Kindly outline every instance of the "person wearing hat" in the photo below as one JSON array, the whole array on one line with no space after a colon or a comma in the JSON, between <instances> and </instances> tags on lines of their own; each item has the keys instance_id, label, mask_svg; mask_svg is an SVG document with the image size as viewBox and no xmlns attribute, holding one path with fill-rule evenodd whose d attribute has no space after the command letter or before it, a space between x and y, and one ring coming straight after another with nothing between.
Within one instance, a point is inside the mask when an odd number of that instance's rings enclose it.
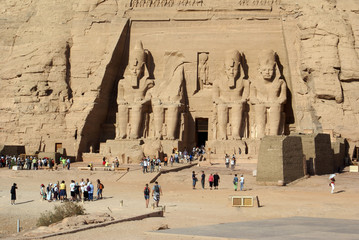
<instances>
[{"instance_id":1,"label":"person wearing hat","mask_svg":"<svg viewBox=\"0 0 359 240\"><path fill-rule=\"evenodd\" d=\"M16 205L15 201L16 199L16 194L17 184L15 183L13 183L13 186L12 186L10 191L11 195L11 205Z\"/></svg>"}]
</instances>

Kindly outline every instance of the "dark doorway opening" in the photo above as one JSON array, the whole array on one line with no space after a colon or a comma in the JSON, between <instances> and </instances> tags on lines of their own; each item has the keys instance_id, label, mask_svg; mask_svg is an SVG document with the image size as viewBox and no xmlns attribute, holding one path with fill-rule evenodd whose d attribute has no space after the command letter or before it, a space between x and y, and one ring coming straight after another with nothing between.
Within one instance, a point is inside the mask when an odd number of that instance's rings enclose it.
<instances>
[{"instance_id":1,"label":"dark doorway opening","mask_svg":"<svg viewBox=\"0 0 359 240\"><path fill-rule=\"evenodd\" d=\"M198 147L205 146L205 144L208 139L208 118L196 118L196 146Z\"/></svg>"}]
</instances>

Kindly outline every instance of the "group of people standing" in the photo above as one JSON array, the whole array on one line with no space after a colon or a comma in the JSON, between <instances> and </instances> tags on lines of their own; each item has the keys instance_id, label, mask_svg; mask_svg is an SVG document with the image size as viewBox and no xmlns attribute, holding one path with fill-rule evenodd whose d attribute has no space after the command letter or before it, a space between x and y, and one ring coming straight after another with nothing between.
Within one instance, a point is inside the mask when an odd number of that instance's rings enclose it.
<instances>
[{"instance_id":1,"label":"group of people standing","mask_svg":"<svg viewBox=\"0 0 359 240\"><path fill-rule=\"evenodd\" d=\"M229 168L229 165L233 171L234 170L236 163L236 158L234 154L233 155L231 158L228 154L225 154L225 164L226 168Z\"/></svg>"},{"instance_id":2,"label":"group of people standing","mask_svg":"<svg viewBox=\"0 0 359 240\"><path fill-rule=\"evenodd\" d=\"M161 169L161 162L160 158L155 158L155 157L151 160L149 156L148 157L143 159L143 161L141 161L141 166L143 170L143 173L153 172L157 171L158 173ZM168 160L166 156L164 159L164 165L167 166L167 164Z\"/></svg>"},{"instance_id":3,"label":"group of people standing","mask_svg":"<svg viewBox=\"0 0 359 240\"><path fill-rule=\"evenodd\" d=\"M40 192L41 200L46 200L50 202L59 200L63 202L67 200L74 201L93 201L94 199L93 195L95 190L95 188L91 181L87 177L86 181L82 178L80 183L76 182L72 179L69 186L70 190L70 199L68 199L66 183L63 179L60 184L58 181L56 184L49 183L46 188L44 184L40 184ZM97 181L97 200L101 199L103 198L102 194L104 186L98 178Z\"/></svg>"},{"instance_id":4,"label":"group of people standing","mask_svg":"<svg viewBox=\"0 0 359 240\"><path fill-rule=\"evenodd\" d=\"M211 173L208 179L210 190L214 189L218 189L219 184L220 180L220 176L216 172L215 174ZM239 179L238 178L236 173L233 180L234 188L234 190L237 191L238 187L238 183L240 183L240 191L242 191L244 186L244 177L242 173ZM195 171L192 171L192 185L193 189L195 189L198 179L196 175ZM204 172L205 171L202 171L201 178L201 183L202 189L205 189L206 176Z\"/></svg>"},{"instance_id":5,"label":"group of people standing","mask_svg":"<svg viewBox=\"0 0 359 240\"><path fill-rule=\"evenodd\" d=\"M214 189L218 189L219 184L220 180L220 176L216 172L215 174L211 173L208 179L208 183L211 191L214 187ZM195 189L198 179L194 170L192 173L192 185L193 189ZM204 172L205 171L202 171L201 178L201 183L202 189L205 189L206 176Z\"/></svg>"}]
</instances>

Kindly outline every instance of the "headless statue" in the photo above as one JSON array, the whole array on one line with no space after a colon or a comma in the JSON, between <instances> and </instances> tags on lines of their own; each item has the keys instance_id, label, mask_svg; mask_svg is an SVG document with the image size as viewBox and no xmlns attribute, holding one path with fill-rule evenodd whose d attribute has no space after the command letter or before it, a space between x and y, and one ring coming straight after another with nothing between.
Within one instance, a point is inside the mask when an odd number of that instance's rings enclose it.
<instances>
[{"instance_id":1,"label":"headless statue","mask_svg":"<svg viewBox=\"0 0 359 240\"><path fill-rule=\"evenodd\" d=\"M275 60L276 56L275 52L271 50L262 52L259 58L259 75L251 85L251 95L250 99L255 111L256 138L262 138L265 134L266 125L269 129L269 135L278 135L281 122L282 107L285 103L287 98L286 95L287 86L284 80L279 77L281 76Z\"/></svg>"},{"instance_id":2,"label":"headless statue","mask_svg":"<svg viewBox=\"0 0 359 240\"><path fill-rule=\"evenodd\" d=\"M155 138L160 139L164 138L169 140L173 140L177 138L176 135L178 127L180 107L182 106L184 82L184 57L181 53L177 52L165 52L165 68L162 83L154 88L153 93L152 106L154 117ZM162 131L164 123L166 126L166 134ZM164 109L167 109L165 117L164 113Z\"/></svg>"},{"instance_id":3,"label":"headless statue","mask_svg":"<svg viewBox=\"0 0 359 240\"><path fill-rule=\"evenodd\" d=\"M240 71L241 54L236 50L231 50L226 52L223 72L213 84L213 101L217 110L217 136L213 136L218 140L224 140L228 139L227 132L227 124L230 123L232 128L231 135L233 139L241 139L240 133L243 123L243 111L244 103L247 102L249 95L249 84L248 80L243 79L244 73ZM228 119L228 112L230 108L232 112L231 119Z\"/></svg>"},{"instance_id":4,"label":"headless statue","mask_svg":"<svg viewBox=\"0 0 359 240\"><path fill-rule=\"evenodd\" d=\"M147 91L154 86L154 80L149 78L146 63L147 55L140 40L135 45L134 49L130 53L128 68L128 74L124 79L119 81L118 88L118 95L117 99L118 109L117 117L116 136L117 139L124 139L128 138L135 139L142 137L140 135L143 111L143 106L150 101ZM129 124L131 127L129 133L127 127Z\"/></svg>"}]
</instances>

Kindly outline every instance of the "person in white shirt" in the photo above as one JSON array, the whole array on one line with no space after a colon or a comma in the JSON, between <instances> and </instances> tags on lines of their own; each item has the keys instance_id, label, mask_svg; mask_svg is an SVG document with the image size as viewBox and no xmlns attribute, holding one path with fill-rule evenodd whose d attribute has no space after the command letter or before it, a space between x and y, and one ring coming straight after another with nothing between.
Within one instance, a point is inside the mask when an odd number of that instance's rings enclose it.
<instances>
[{"instance_id":1,"label":"person in white shirt","mask_svg":"<svg viewBox=\"0 0 359 240\"><path fill-rule=\"evenodd\" d=\"M75 181L73 180L71 180L70 189L71 196L71 200L74 201L76 200L75 187Z\"/></svg>"},{"instance_id":2,"label":"person in white shirt","mask_svg":"<svg viewBox=\"0 0 359 240\"><path fill-rule=\"evenodd\" d=\"M244 180L243 173L240 178L240 191L244 190L243 189L244 184Z\"/></svg>"}]
</instances>

